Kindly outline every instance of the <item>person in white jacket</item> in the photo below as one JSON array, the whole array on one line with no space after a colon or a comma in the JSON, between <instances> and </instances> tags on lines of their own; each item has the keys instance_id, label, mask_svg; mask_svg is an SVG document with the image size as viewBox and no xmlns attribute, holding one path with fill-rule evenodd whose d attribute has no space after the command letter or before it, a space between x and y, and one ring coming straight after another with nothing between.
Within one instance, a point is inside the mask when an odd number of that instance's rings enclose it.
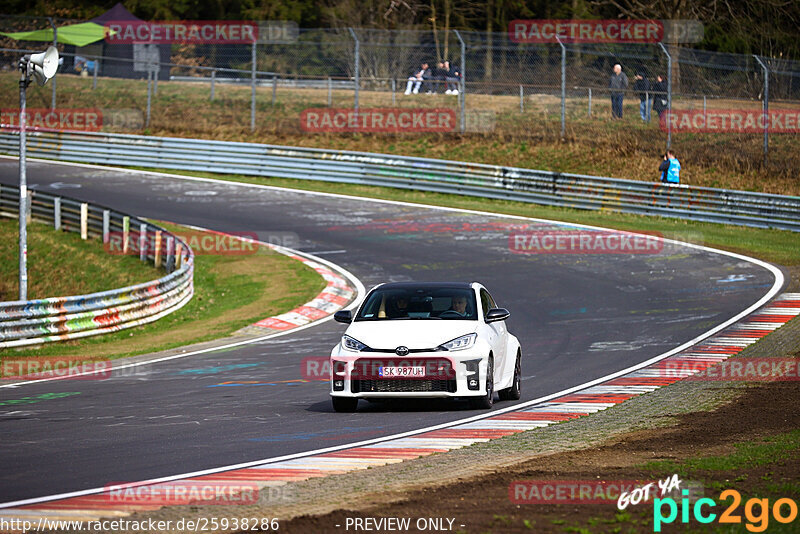
<instances>
[{"instance_id":1,"label":"person in white jacket","mask_svg":"<svg viewBox=\"0 0 800 534\"><path fill-rule=\"evenodd\" d=\"M421 68L409 77L406 89L404 94L408 95L413 93L418 95L421 84L423 83L425 74L429 67L427 63L422 63Z\"/></svg>"}]
</instances>

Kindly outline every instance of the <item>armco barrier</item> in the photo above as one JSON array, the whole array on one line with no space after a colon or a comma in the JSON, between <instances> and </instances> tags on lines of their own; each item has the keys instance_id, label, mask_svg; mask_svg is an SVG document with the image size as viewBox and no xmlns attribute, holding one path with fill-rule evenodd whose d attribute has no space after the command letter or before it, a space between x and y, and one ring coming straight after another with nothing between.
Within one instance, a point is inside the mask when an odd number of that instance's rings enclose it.
<instances>
[{"instance_id":1,"label":"armco barrier","mask_svg":"<svg viewBox=\"0 0 800 534\"><path fill-rule=\"evenodd\" d=\"M36 190L29 190L29 212L33 219L52 224L57 228L80 233L87 238L98 237L107 243L111 236L122 236L143 261L152 261L158 266L163 262L168 274L156 280L128 287L84 295L24 301L0 302L0 348L19 347L60 340L80 338L113 332L154 321L180 308L190 300L193 294L194 255L192 250L184 241L158 226L103 207L49 194ZM0 184L0 216L18 217L19 187Z\"/></svg>"},{"instance_id":2,"label":"armco barrier","mask_svg":"<svg viewBox=\"0 0 800 534\"><path fill-rule=\"evenodd\" d=\"M390 155L247 143L95 133L51 132L38 131L28 134L29 155L66 161L265 176L372 185L520 201L553 206L604 210L682 218L692 220L800 231L800 197L795 197L691 186L672 186L663 184L481 164ZM18 150L18 133L6 130L0 134L0 153L14 155Z\"/></svg>"}]
</instances>

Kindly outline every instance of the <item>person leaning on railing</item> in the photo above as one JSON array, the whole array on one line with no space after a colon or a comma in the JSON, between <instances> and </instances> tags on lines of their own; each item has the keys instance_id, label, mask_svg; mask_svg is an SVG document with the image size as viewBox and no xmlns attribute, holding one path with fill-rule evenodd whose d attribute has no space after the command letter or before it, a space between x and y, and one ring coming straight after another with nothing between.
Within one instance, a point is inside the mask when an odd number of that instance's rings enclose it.
<instances>
[{"instance_id":1,"label":"person leaning on railing","mask_svg":"<svg viewBox=\"0 0 800 534\"><path fill-rule=\"evenodd\" d=\"M668 150L663 156L663 160L659 166L659 170L661 171L661 183L680 184L680 174L681 166L679 161L671 150Z\"/></svg>"}]
</instances>

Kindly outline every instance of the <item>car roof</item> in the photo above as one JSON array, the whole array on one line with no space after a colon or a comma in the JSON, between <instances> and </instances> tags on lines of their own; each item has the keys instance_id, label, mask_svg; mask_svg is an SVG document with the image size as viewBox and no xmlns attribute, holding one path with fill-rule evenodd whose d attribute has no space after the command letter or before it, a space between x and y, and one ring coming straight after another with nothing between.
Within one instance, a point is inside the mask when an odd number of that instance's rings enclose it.
<instances>
[{"instance_id":1,"label":"car roof","mask_svg":"<svg viewBox=\"0 0 800 534\"><path fill-rule=\"evenodd\" d=\"M382 284L374 289L446 289L472 289L472 283L462 282L391 282Z\"/></svg>"}]
</instances>

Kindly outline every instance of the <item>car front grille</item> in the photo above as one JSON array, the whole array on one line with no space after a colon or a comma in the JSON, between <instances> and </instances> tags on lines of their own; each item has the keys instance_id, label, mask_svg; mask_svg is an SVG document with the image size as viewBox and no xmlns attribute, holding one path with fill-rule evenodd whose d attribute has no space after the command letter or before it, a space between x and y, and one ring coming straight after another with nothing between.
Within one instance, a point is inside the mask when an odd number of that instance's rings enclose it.
<instances>
[{"instance_id":1,"label":"car front grille","mask_svg":"<svg viewBox=\"0 0 800 534\"><path fill-rule=\"evenodd\" d=\"M446 392L455 393L456 389L456 380L438 380L416 379L367 379L363 380L353 380L351 383L351 389L352 393L373 392Z\"/></svg>"}]
</instances>

